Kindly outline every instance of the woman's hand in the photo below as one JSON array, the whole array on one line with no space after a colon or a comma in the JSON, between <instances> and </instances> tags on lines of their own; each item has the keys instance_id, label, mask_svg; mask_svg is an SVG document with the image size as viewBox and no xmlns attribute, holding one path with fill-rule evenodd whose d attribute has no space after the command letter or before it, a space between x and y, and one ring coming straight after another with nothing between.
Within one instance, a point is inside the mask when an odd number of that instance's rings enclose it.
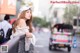
<instances>
[{"instance_id":1,"label":"woman's hand","mask_svg":"<svg viewBox=\"0 0 80 53\"><path fill-rule=\"evenodd\" d=\"M28 38L32 38L32 33L28 32L26 34L27 39Z\"/></svg>"}]
</instances>

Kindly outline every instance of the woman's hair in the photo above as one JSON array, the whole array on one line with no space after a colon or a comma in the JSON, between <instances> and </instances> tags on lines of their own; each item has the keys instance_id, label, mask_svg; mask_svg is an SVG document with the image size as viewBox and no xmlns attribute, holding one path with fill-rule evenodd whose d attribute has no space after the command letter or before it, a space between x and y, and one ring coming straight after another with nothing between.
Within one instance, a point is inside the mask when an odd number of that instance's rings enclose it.
<instances>
[{"instance_id":1,"label":"woman's hair","mask_svg":"<svg viewBox=\"0 0 80 53\"><path fill-rule=\"evenodd\" d=\"M16 32L15 29L18 24L19 24L19 20L21 19L25 19L25 15L27 10L22 12L21 13L18 17L18 18L13 25L13 32L15 33ZM27 20L26 21L26 25L30 26L29 27L29 31L32 32L32 15L31 18Z\"/></svg>"}]
</instances>

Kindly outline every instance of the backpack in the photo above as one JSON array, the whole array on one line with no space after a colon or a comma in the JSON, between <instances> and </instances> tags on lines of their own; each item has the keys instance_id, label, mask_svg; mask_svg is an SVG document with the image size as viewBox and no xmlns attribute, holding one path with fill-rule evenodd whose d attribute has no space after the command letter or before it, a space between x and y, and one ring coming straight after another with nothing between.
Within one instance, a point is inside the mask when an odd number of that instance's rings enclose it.
<instances>
[{"instance_id":1,"label":"backpack","mask_svg":"<svg viewBox=\"0 0 80 53\"><path fill-rule=\"evenodd\" d=\"M12 28L9 28L6 35L6 40L10 40L10 36L12 35Z\"/></svg>"},{"instance_id":2,"label":"backpack","mask_svg":"<svg viewBox=\"0 0 80 53\"><path fill-rule=\"evenodd\" d=\"M0 43L1 45L4 41L4 30L2 29L0 29Z\"/></svg>"}]
</instances>

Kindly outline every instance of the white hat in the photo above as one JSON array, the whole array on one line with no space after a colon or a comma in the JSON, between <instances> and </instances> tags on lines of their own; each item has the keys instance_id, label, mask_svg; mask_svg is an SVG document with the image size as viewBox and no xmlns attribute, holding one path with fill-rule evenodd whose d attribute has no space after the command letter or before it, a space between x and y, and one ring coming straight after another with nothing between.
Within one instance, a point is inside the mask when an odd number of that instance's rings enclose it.
<instances>
[{"instance_id":1,"label":"white hat","mask_svg":"<svg viewBox=\"0 0 80 53\"><path fill-rule=\"evenodd\" d=\"M20 12L31 9L31 6L24 6L20 8Z\"/></svg>"},{"instance_id":2,"label":"white hat","mask_svg":"<svg viewBox=\"0 0 80 53\"><path fill-rule=\"evenodd\" d=\"M27 4L22 6L20 9L20 12L31 9L32 11L33 6L32 2L27 2Z\"/></svg>"}]
</instances>

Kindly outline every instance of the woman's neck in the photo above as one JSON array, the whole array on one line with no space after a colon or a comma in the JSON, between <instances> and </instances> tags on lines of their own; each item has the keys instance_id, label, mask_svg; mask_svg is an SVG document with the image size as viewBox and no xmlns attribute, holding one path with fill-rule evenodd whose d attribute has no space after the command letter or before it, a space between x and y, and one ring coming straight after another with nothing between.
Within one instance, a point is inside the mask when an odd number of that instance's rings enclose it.
<instances>
[{"instance_id":1,"label":"woman's neck","mask_svg":"<svg viewBox=\"0 0 80 53\"><path fill-rule=\"evenodd\" d=\"M25 21L28 21L26 20L28 19L24 18Z\"/></svg>"}]
</instances>

